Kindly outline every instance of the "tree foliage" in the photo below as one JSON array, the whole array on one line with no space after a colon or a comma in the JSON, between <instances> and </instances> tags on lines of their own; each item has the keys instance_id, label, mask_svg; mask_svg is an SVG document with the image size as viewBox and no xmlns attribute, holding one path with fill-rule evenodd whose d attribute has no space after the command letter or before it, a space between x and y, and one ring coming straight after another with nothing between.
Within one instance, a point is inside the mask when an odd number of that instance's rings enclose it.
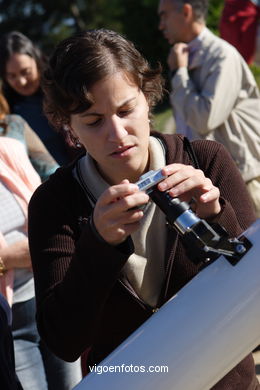
<instances>
[{"instance_id":1,"label":"tree foliage","mask_svg":"<svg viewBox=\"0 0 260 390\"><path fill-rule=\"evenodd\" d=\"M168 46L158 29L158 18L157 14L158 0L47 0L0 0L0 35L11 30L19 30L28 36L48 53L53 49L57 42L78 30L92 28L110 28L122 33L130 39L134 41L142 53L151 61L156 63L159 58L163 63L167 54ZM223 0L210 0L209 26L217 30L220 11L222 6Z\"/></svg>"},{"instance_id":2,"label":"tree foliage","mask_svg":"<svg viewBox=\"0 0 260 390\"><path fill-rule=\"evenodd\" d=\"M207 24L212 31L217 34L219 33L219 24L220 18L224 4L224 0L209 0L209 11L208 15Z\"/></svg>"},{"instance_id":3,"label":"tree foliage","mask_svg":"<svg viewBox=\"0 0 260 390\"><path fill-rule=\"evenodd\" d=\"M167 81L167 69L166 61L168 54L169 47L158 28L158 17L157 12L159 0L39 0L0 0L0 35L11 30L18 30L25 34L41 47L46 54L50 54L56 44L61 40L79 30L97 28L105 28L112 29L121 33L134 42L139 49L152 65L156 66L159 61L163 68L163 72ZM218 33L218 24L224 0L209 0L208 27Z\"/></svg>"}]
</instances>

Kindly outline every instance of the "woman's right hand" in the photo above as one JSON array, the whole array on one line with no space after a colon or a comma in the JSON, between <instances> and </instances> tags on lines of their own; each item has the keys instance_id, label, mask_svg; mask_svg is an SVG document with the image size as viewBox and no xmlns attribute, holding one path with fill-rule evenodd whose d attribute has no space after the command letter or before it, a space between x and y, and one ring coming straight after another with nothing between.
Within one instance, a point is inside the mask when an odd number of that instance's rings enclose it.
<instances>
[{"instance_id":1,"label":"woman's right hand","mask_svg":"<svg viewBox=\"0 0 260 390\"><path fill-rule=\"evenodd\" d=\"M127 180L123 180L120 184L109 187L99 198L95 206L93 216L93 221L96 229L101 237L107 242L112 245L117 245L123 242L125 239L139 228L139 222L143 216L143 211L138 207L140 207L148 203L150 197L144 192L140 191L137 185L131 183Z\"/></svg>"},{"instance_id":2,"label":"woman's right hand","mask_svg":"<svg viewBox=\"0 0 260 390\"><path fill-rule=\"evenodd\" d=\"M179 68L182 67L188 67L188 62L189 56L188 45L185 43L179 42L181 43L176 43L171 49L168 56L167 62L170 70L174 70Z\"/></svg>"}]
</instances>

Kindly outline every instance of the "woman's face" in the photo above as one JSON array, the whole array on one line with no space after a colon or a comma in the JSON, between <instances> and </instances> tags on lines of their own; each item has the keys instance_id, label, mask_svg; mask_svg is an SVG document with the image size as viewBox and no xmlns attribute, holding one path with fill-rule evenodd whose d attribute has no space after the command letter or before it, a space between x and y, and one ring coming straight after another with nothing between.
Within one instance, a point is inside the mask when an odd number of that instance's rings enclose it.
<instances>
[{"instance_id":1,"label":"woman's face","mask_svg":"<svg viewBox=\"0 0 260 390\"><path fill-rule=\"evenodd\" d=\"M38 91L40 84L40 77L36 62L33 58L28 55L24 54L13 54L9 59L6 64L6 82L19 94L24 96L28 96L32 95Z\"/></svg>"},{"instance_id":2,"label":"woman's face","mask_svg":"<svg viewBox=\"0 0 260 390\"><path fill-rule=\"evenodd\" d=\"M148 149L150 129L148 114L149 108L147 101L142 91L134 84L121 72L117 72L111 76L100 81L95 84L90 91L95 103L88 109L84 113L71 115L71 127L74 134L80 141L92 157L97 163L100 172L104 178L111 184L116 184L127 178L132 182L137 181L140 176L145 172L148 162Z\"/></svg>"}]
</instances>

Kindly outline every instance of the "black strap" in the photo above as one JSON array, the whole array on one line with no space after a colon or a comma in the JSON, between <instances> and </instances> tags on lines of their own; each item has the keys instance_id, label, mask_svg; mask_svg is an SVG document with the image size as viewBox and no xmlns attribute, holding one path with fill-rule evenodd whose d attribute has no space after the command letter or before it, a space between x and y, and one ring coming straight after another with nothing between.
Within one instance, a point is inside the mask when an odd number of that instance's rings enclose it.
<instances>
[{"instance_id":1,"label":"black strap","mask_svg":"<svg viewBox=\"0 0 260 390\"><path fill-rule=\"evenodd\" d=\"M192 144L187 137L181 136L179 137L183 140L183 145L184 151L186 151L187 152L189 157L191 161L193 166L197 169L201 169L195 152L193 148ZM160 143L164 152L165 157L166 155L167 145L164 139L159 136L159 133L157 137L157 135L153 135Z\"/></svg>"},{"instance_id":2,"label":"black strap","mask_svg":"<svg viewBox=\"0 0 260 390\"><path fill-rule=\"evenodd\" d=\"M94 204L96 203L96 199L88 187L83 178L80 166L80 160L78 160L76 164L76 171L78 178L79 182L85 193L93 203Z\"/></svg>"},{"instance_id":3,"label":"black strap","mask_svg":"<svg viewBox=\"0 0 260 390\"><path fill-rule=\"evenodd\" d=\"M197 169L200 169L199 163L197 157L193 148L192 144L187 137L185 137L183 138L184 150L188 152L189 157L192 162L193 166Z\"/></svg>"}]
</instances>

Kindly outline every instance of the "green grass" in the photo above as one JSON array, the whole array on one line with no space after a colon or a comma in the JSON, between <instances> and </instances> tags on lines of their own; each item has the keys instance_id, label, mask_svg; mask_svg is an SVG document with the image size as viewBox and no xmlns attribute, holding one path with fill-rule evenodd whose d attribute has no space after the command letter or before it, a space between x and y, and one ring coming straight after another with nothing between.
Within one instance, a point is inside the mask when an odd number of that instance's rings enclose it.
<instances>
[{"instance_id":1,"label":"green grass","mask_svg":"<svg viewBox=\"0 0 260 390\"><path fill-rule=\"evenodd\" d=\"M163 133L166 132L167 132L167 123L168 121L172 116L173 115L172 110L170 107L164 107L164 108L154 114L153 123L155 131L156 130Z\"/></svg>"},{"instance_id":2,"label":"green grass","mask_svg":"<svg viewBox=\"0 0 260 390\"><path fill-rule=\"evenodd\" d=\"M254 65L250 65L250 68L255 78L259 88L260 88L260 66L253 64Z\"/></svg>"}]
</instances>

